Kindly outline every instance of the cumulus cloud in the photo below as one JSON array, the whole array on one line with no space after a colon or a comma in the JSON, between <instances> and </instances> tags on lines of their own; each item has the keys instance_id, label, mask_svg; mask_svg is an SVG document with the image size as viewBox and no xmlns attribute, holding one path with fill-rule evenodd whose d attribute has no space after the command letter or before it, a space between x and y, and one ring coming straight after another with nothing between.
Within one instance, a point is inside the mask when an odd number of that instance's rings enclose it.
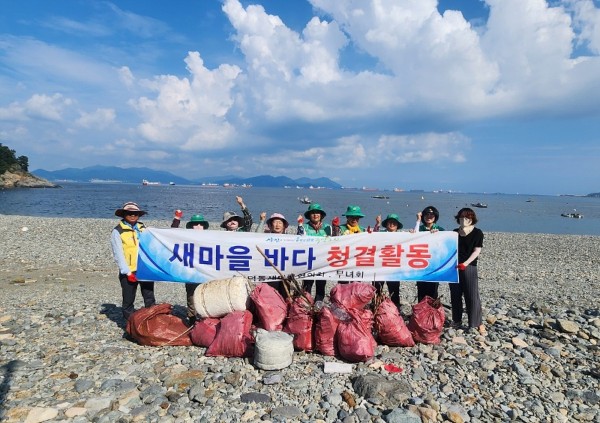
<instances>
[{"instance_id":1,"label":"cumulus cloud","mask_svg":"<svg viewBox=\"0 0 600 423\"><path fill-rule=\"evenodd\" d=\"M235 131L234 127L227 121L226 116L233 103L233 89L240 70L237 66L222 65L212 71L206 68L198 52L190 52L185 60L191 78L180 78L170 75L159 76L155 79L141 82L151 90L157 93L155 98L143 97L131 103L144 120L138 127L139 134L153 143L171 146L175 141L184 150L198 151L225 148L230 144Z\"/></svg>"}]
</instances>

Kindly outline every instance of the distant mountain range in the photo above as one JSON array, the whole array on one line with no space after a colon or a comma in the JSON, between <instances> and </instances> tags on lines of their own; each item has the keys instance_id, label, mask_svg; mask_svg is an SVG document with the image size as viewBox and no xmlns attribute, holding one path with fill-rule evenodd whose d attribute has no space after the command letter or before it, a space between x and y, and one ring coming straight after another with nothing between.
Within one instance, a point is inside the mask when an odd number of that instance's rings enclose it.
<instances>
[{"instance_id":1,"label":"distant mountain range","mask_svg":"<svg viewBox=\"0 0 600 423\"><path fill-rule=\"evenodd\" d=\"M294 179L283 176L264 175L247 178L231 175L206 177L193 180L180 177L168 172L155 170L148 168L123 168L111 166L93 166L84 168L69 168L53 171L38 169L30 172L37 176L55 182L67 181L76 182L107 182L140 183L144 180L166 184L172 183L180 185L219 184L251 185L255 187L313 187L319 187L335 189L341 189L341 185L325 177L317 178L305 178Z\"/></svg>"}]
</instances>

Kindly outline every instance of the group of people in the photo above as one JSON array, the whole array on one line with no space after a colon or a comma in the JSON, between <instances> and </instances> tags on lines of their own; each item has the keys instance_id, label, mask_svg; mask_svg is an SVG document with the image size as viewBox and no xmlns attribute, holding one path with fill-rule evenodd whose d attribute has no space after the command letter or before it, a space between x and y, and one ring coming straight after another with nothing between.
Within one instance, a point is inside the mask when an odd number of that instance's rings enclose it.
<instances>
[{"instance_id":1,"label":"group of people","mask_svg":"<svg viewBox=\"0 0 600 423\"><path fill-rule=\"evenodd\" d=\"M458 261L459 283L449 284L452 310L452 326L457 328L462 326L463 313L466 307L469 328L474 328L485 335L486 330L482 320L482 309L478 285L477 261L483 246L483 232L475 226L478 222L476 214L471 208L462 208L454 217L459 226L453 230L458 233ZM138 218L146 214L135 202L128 202L115 211L115 215L121 218L120 223L112 230L111 243L114 257L119 269L119 280L121 285L123 301L123 316L127 320L134 311L134 305L138 284L141 291L145 307L153 306L155 302L153 282L138 281L136 277L138 240L139 234L147 228ZM304 214L298 215L296 235L325 237L348 235L369 231L374 232L398 232L404 227L396 213L388 214L384 221L377 215L374 227L366 229L359 223L365 216L358 205L350 205L343 215L345 222L336 216L330 224L325 222L326 213L319 204L312 203ZM241 209L241 215L231 211L225 212L220 227L226 231L236 231L251 232L253 224L252 216L241 197L237 195L236 200ZM434 233L445 230L438 224L439 212L434 206L429 206L416 214L416 223L408 232L426 232ZM262 212L255 231L283 234L288 230L289 223L282 213L274 213L267 219L267 212ZM417 282L417 297L419 302L427 296L434 299L438 298L439 282ZM326 280L303 280L303 289L309 293L315 284L315 301L322 301L325 297ZM187 316L192 325L197 317L193 302L194 291L198 285L194 283L186 283ZM194 214L186 224L186 229L205 230L209 228L209 223L202 214ZM387 281L387 287L392 300L399 307L399 282ZM176 210L171 226L178 229L183 214L180 210ZM383 288L383 282L373 282L379 293Z\"/></svg>"}]
</instances>

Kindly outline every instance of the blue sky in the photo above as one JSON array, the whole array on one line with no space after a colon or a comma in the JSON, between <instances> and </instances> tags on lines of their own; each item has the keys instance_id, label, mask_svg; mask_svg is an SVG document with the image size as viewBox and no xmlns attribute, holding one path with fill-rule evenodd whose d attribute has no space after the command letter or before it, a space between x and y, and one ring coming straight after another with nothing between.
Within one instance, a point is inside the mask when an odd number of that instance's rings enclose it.
<instances>
[{"instance_id":1,"label":"blue sky","mask_svg":"<svg viewBox=\"0 0 600 423\"><path fill-rule=\"evenodd\" d=\"M59 2L24 0L4 3L0 21L0 142L29 157L31 170L104 165L159 168L187 178L224 175L255 176L265 174L299 177L330 177L345 186L539 194L584 194L600 191L600 1L585 0L544 1L540 0L328 0L260 1L218 0L163 2L64 0Z\"/></svg>"}]
</instances>

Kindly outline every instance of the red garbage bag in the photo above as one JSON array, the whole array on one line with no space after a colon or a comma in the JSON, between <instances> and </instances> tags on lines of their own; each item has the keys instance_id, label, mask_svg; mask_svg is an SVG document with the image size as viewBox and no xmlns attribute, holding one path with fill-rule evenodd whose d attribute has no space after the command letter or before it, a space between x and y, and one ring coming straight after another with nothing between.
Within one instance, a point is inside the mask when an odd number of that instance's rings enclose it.
<instances>
[{"instance_id":1,"label":"red garbage bag","mask_svg":"<svg viewBox=\"0 0 600 423\"><path fill-rule=\"evenodd\" d=\"M336 351L335 334L340 321L336 316L332 308L325 306L318 312L315 327L315 346L317 351L326 356L336 356Z\"/></svg>"},{"instance_id":2,"label":"red garbage bag","mask_svg":"<svg viewBox=\"0 0 600 423\"><path fill-rule=\"evenodd\" d=\"M342 306L347 309L353 308L360 309L364 308L368 304L369 304L374 297L376 290L374 286L369 283L352 282L348 284L338 284L334 286L330 293L330 298L331 302Z\"/></svg>"},{"instance_id":3,"label":"red garbage bag","mask_svg":"<svg viewBox=\"0 0 600 423\"><path fill-rule=\"evenodd\" d=\"M250 355L253 339L250 331L252 323L252 314L247 310L242 311L234 311L221 318L220 324L215 338L206 351L206 356L244 357Z\"/></svg>"},{"instance_id":4,"label":"red garbage bag","mask_svg":"<svg viewBox=\"0 0 600 423\"><path fill-rule=\"evenodd\" d=\"M377 344L364 318L358 310L350 309L346 311L351 317L347 320L339 323L336 333L336 339L337 349L341 357L350 362L363 362L368 360L374 356L375 350Z\"/></svg>"},{"instance_id":5,"label":"red garbage bag","mask_svg":"<svg viewBox=\"0 0 600 423\"><path fill-rule=\"evenodd\" d=\"M293 299L289 307L287 319L285 323L283 331L294 336L293 343L295 349L303 351L313 351L313 327L314 321L312 308L314 301L311 295L305 292L304 294Z\"/></svg>"},{"instance_id":6,"label":"red garbage bag","mask_svg":"<svg viewBox=\"0 0 600 423\"><path fill-rule=\"evenodd\" d=\"M287 315L288 307L286 302L277 290L266 283L261 283L253 290L250 296L255 306L256 314L258 321L257 327L262 328L268 331L281 331L283 327L283 323Z\"/></svg>"},{"instance_id":7,"label":"red garbage bag","mask_svg":"<svg viewBox=\"0 0 600 423\"><path fill-rule=\"evenodd\" d=\"M190 337L194 345L202 347L208 347L213 341L215 337L220 323L220 319L216 318L204 318L196 321L193 328L190 333Z\"/></svg>"},{"instance_id":8,"label":"red garbage bag","mask_svg":"<svg viewBox=\"0 0 600 423\"><path fill-rule=\"evenodd\" d=\"M177 346L191 346L192 344L189 334L189 329L185 323L181 318L172 314L172 304L163 303L140 309L134 312L128 319L126 329L127 333L141 345L154 346L176 345Z\"/></svg>"},{"instance_id":9,"label":"red garbage bag","mask_svg":"<svg viewBox=\"0 0 600 423\"><path fill-rule=\"evenodd\" d=\"M382 344L391 346L410 347L415 345L413 338L397 308L390 298L385 298L380 304L376 311L374 317L378 340Z\"/></svg>"},{"instance_id":10,"label":"red garbage bag","mask_svg":"<svg viewBox=\"0 0 600 423\"><path fill-rule=\"evenodd\" d=\"M439 299L435 300L426 295L420 302L412 307L413 313L409 321L408 327L415 341L428 344L436 344L440 343L440 337L443 330L445 315L443 308Z\"/></svg>"}]
</instances>

